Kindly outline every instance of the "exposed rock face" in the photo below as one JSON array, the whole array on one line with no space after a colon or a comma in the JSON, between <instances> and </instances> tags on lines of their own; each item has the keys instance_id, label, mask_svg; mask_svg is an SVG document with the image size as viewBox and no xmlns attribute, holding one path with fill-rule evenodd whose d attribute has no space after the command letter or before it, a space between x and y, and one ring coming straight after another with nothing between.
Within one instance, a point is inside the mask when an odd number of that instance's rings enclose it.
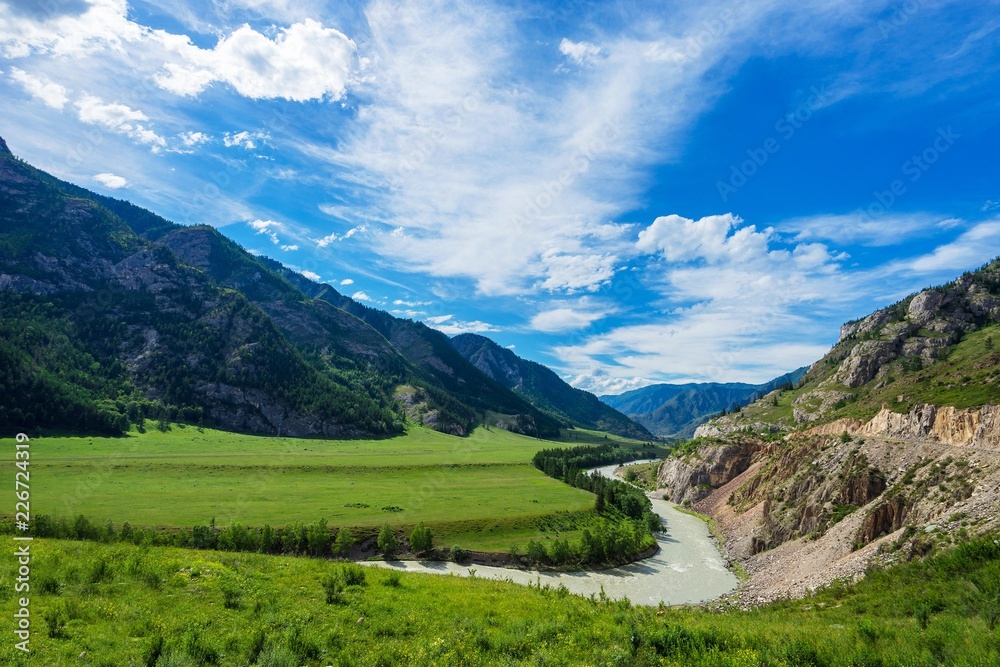
<instances>
[{"instance_id":1,"label":"exposed rock face","mask_svg":"<svg viewBox=\"0 0 1000 667\"><path fill-rule=\"evenodd\" d=\"M665 489L664 497L676 503L696 502L709 494L712 490L725 484L746 470L750 465L757 447L751 444L727 444L716 446L706 446L701 448L694 454L683 459L672 457L662 463L657 474L657 487Z\"/></svg>"},{"instance_id":2,"label":"exposed rock face","mask_svg":"<svg viewBox=\"0 0 1000 667\"><path fill-rule=\"evenodd\" d=\"M857 535L858 543L867 544L879 538L902 528L910 508L909 504L903 496L897 495L874 507L866 514Z\"/></svg>"},{"instance_id":3,"label":"exposed rock face","mask_svg":"<svg viewBox=\"0 0 1000 667\"><path fill-rule=\"evenodd\" d=\"M958 409L953 406L916 405L909 413L898 413L885 408L866 424L856 420L840 420L809 430L808 434L823 435L838 435L846 432L850 435L881 437L906 440L928 440L941 444L957 447L971 447L1000 451L1000 406L989 405L976 409Z\"/></svg>"}]
</instances>

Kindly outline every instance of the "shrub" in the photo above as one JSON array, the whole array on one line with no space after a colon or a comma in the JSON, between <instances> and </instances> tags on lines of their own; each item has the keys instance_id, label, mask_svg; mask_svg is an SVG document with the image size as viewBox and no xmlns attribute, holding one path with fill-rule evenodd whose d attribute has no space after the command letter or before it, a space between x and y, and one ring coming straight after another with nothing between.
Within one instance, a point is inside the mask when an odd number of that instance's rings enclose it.
<instances>
[{"instance_id":1,"label":"shrub","mask_svg":"<svg viewBox=\"0 0 1000 667\"><path fill-rule=\"evenodd\" d=\"M338 532L337 536L332 548L333 555L340 557L347 557L354 543L354 539L348 528L341 528Z\"/></svg>"},{"instance_id":2,"label":"shrub","mask_svg":"<svg viewBox=\"0 0 1000 667\"><path fill-rule=\"evenodd\" d=\"M453 561L457 563L466 560L468 556L468 552L463 548L456 545L451 547L451 554Z\"/></svg>"},{"instance_id":3,"label":"shrub","mask_svg":"<svg viewBox=\"0 0 1000 667\"><path fill-rule=\"evenodd\" d=\"M391 558L396 555L398 548L398 541L394 534L388 525L384 525L378 537L377 544L379 549L387 559Z\"/></svg>"},{"instance_id":4,"label":"shrub","mask_svg":"<svg viewBox=\"0 0 1000 667\"><path fill-rule=\"evenodd\" d=\"M541 543L535 540L530 540L526 546L526 555L529 561L533 563L540 563L546 561L548 555L545 546Z\"/></svg>"},{"instance_id":5,"label":"shrub","mask_svg":"<svg viewBox=\"0 0 1000 667\"><path fill-rule=\"evenodd\" d=\"M401 583L401 576L399 572L393 571L389 571L385 577L382 581L382 584L388 587L392 587L396 588L400 587Z\"/></svg>"},{"instance_id":6,"label":"shrub","mask_svg":"<svg viewBox=\"0 0 1000 667\"><path fill-rule=\"evenodd\" d=\"M432 549L432 535L430 529L426 527L421 522L413 531L410 538L410 549L415 553L423 553Z\"/></svg>"},{"instance_id":7,"label":"shrub","mask_svg":"<svg viewBox=\"0 0 1000 667\"><path fill-rule=\"evenodd\" d=\"M349 586L366 586L366 575L364 567L356 564L347 564L341 567L340 571L346 585Z\"/></svg>"},{"instance_id":8,"label":"shrub","mask_svg":"<svg viewBox=\"0 0 1000 667\"><path fill-rule=\"evenodd\" d=\"M327 604L333 604L340 601L345 589L345 583L342 576L338 574L328 574L323 577L321 584L325 593L325 600Z\"/></svg>"}]
</instances>

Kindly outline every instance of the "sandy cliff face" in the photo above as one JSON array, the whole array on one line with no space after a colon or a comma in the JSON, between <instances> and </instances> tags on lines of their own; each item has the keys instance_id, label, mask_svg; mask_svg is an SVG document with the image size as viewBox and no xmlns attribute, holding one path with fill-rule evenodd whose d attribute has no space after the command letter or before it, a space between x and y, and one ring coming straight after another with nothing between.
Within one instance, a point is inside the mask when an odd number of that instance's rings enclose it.
<instances>
[{"instance_id":1,"label":"sandy cliff face","mask_svg":"<svg viewBox=\"0 0 1000 667\"><path fill-rule=\"evenodd\" d=\"M1000 451L1000 406L990 405L975 409L959 409L952 406L939 406L924 404L916 406L908 413L897 413L884 408L869 422L845 419L811 429L805 433L819 435L838 435L845 432L854 436L866 436L908 440L926 440L939 444L955 447L968 447Z\"/></svg>"}]
</instances>

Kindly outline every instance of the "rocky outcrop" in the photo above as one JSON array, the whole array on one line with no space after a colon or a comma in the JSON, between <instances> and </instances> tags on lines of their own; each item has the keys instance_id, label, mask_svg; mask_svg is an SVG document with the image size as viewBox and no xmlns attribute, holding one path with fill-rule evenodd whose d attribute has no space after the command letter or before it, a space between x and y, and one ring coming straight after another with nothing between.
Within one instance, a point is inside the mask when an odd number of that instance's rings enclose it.
<instances>
[{"instance_id":1,"label":"rocky outcrop","mask_svg":"<svg viewBox=\"0 0 1000 667\"><path fill-rule=\"evenodd\" d=\"M857 535L856 545L866 545L885 535L889 534L903 527L911 505L902 495L895 495L875 507L866 514Z\"/></svg>"},{"instance_id":2,"label":"rocky outcrop","mask_svg":"<svg viewBox=\"0 0 1000 667\"><path fill-rule=\"evenodd\" d=\"M1000 406L989 405L974 409L959 409L952 406L939 406L922 404L914 407L907 413L900 413L884 408L869 422L847 419L839 420L808 430L806 434L819 435L837 435L845 433L854 436L866 436L908 440L928 441L949 446L979 448L1000 451Z\"/></svg>"},{"instance_id":3,"label":"rocky outcrop","mask_svg":"<svg viewBox=\"0 0 1000 667\"><path fill-rule=\"evenodd\" d=\"M678 504L697 502L709 494L714 489L724 485L746 470L750 466L758 447L754 443L737 444L709 445L700 448L694 453L682 458L676 457L667 458L660 466L657 476L657 487L664 490L664 497Z\"/></svg>"}]
</instances>

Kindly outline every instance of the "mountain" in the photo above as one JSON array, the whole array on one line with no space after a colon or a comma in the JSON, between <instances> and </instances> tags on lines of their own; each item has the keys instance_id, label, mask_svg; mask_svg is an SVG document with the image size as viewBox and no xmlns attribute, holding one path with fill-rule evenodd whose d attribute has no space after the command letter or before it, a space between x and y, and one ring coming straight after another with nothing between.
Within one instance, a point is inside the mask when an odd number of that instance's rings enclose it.
<instances>
[{"instance_id":1,"label":"mountain","mask_svg":"<svg viewBox=\"0 0 1000 667\"><path fill-rule=\"evenodd\" d=\"M697 429L696 438L681 446L658 470L658 484L668 498L715 518L726 538L724 549L751 574L746 588L750 597L800 596L835 579L852 579L880 566L924 556L939 547L1000 530L1000 356L1000 263L999 259L948 284L923 291L842 327L838 343L793 387L778 388L738 412L711 420Z\"/></svg>"},{"instance_id":2,"label":"mountain","mask_svg":"<svg viewBox=\"0 0 1000 667\"><path fill-rule=\"evenodd\" d=\"M571 387L550 369L538 363L526 360L484 336L469 333L452 337L449 342L463 357L488 376L524 398L537 408L567 422L587 428L601 430L636 439L652 439L652 435L643 427L611 407L603 403L591 393Z\"/></svg>"},{"instance_id":3,"label":"mountain","mask_svg":"<svg viewBox=\"0 0 1000 667\"><path fill-rule=\"evenodd\" d=\"M46 427L116 433L148 419L200 422L234 430L298 436L378 435L399 432L405 417L459 435L484 421L527 434L555 435L563 424L481 373L451 347L446 336L424 326L369 309L329 289L322 299L304 294L317 286L271 261L253 256L209 226L179 226L133 204L100 195L51 177L14 157L0 139L0 423L21 429Z\"/></svg>"},{"instance_id":4,"label":"mountain","mask_svg":"<svg viewBox=\"0 0 1000 667\"><path fill-rule=\"evenodd\" d=\"M804 367L763 384L723 383L656 384L620 394L600 396L601 401L625 414L659 436L673 438L690 438L699 425L724 410L733 411L782 386L796 384L808 369Z\"/></svg>"}]
</instances>

